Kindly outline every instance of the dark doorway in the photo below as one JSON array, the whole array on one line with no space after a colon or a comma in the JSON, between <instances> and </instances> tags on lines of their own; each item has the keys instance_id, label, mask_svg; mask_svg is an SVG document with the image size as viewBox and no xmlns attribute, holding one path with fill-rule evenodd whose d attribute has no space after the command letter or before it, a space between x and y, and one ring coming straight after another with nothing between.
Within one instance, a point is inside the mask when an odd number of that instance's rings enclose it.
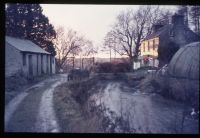
<instances>
[{"instance_id":1,"label":"dark doorway","mask_svg":"<svg viewBox=\"0 0 200 138\"><path fill-rule=\"evenodd\" d=\"M30 55L28 56L29 64L29 75L32 76L33 76L33 66L32 59L32 55Z\"/></svg>"},{"instance_id":2,"label":"dark doorway","mask_svg":"<svg viewBox=\"0 0 200 138\"><path fill-rule=\"evenodd\" d=\"M46 62L47 70L46 71L48 75L49 73L49 57L50 56L46 55Z\"/></svg>"},{"instance_id":3,"label":"dark doorway","mask_svg":"<svg viewBox=\"0 0 200 138\"><path fill-rule=\"evenodd\" d=\"M38 66L39 62L39 55L37 53L37 75L39 75L39 64Z\"/></svg>"},{"instance_id":4,"label":"dark doorway","mask_svg":"<svg viewBox=\"0 0 200 138\"><path fill-rule=\"evenodd\" d=\"M53 58L54 57L50 56L50 74L52 74L52 62Z\"/></svg>"},{"instance_id":5,"label":"dark doorway","mask_svg":"<svg viewBox=\"0 0 200 138\"><path fill-rule=\"evenodd\" d=\"M43 68L43 55L41 53L41 74L43 74L44 73Z\"/></svg>"}]
</instances>

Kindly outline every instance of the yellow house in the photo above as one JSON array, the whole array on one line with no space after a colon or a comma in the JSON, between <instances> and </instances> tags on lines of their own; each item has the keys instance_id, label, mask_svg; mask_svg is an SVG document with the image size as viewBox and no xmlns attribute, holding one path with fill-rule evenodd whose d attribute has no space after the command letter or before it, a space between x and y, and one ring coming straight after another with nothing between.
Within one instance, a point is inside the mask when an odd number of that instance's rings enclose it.
<instances>
[{"instance_id":1,"label":"yellow house","mask_svg":"<svg viewBox=\"0 0 200 138\"><path fill-rule=\"evenodd\" d=\"M143 40L145 41L142 41L140 48L140 54L142 58L142 63L143 67L145 65L158 67L158 59L157 61L158 54L159 38L160 37L154 37L154 38Z\"/></svg>"},{"instance_id":2,"label":"yellow house","mask_svg":"<svg viewBox=\"0 0 200 138\"><path fill-rule=\"evenodd\" d=\"M141 56L150 56L157 57L158 55L158 49L159 41L159 37L156 37L148 40L144 40L141 44L140 50L141 52Z\"/></svg>"},{"instance_id":3,"label":"yellow house","mask_svg":"<svg viewBox=\"0 0 200 138\"><path fill-rule=\"evenodd\" d=\"M184 24L184 17L181 15L176 14L172 16L172 22L169 24L164 25L158 24L153 25L153 30L152 34L148 35L141 43L140 48L140 56L141 64L144 66L151 66L158 67L158 65L161 67L169 63L170 59L169 57L172 55L170 49L175 48L174 44L178 46L178 48L182 47L189 43L199 41L200 37L188 28L188 26ZM164 52L166 54L160 55L158 54ZM162 52L158 52L158 51L162 51Z\"/></svg>"}]
</instances>

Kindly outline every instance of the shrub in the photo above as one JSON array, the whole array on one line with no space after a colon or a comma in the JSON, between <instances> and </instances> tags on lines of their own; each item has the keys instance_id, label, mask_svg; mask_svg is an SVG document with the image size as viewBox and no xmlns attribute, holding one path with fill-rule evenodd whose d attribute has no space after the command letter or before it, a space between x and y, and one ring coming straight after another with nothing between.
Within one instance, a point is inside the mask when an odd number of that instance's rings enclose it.
<instances>
[{"instance_id":1,"label":"shrub","mask_svg":"<svg viewBox=\"0 0 200 138\"><path fill-rule=\"evenodd\" d=\"M92 94L90 93L89 92L89 91L92 87L96 85L97 81L95 78L92 79L81 81L74 82L70 84L69 83L69 88L73 93L72 92L72 97L75 98L75 99L78 103L83 104L87 101L88 97Z\"/></svg>"},{"instance_id":2,"label":"shrub","mask_svg":"<svg viewBox=\"0 0 200 138\"><path fill-rule=\"evenodd\" d=\"M129 63L125 62L121 63L118 63L114 65L114 71L115 73L122 72L127 72L131 70L131 67Z\"/></svg>"},{"instance_id":3,"label":"shrub","mask_svg":"<svg viewBox=\"0 0 200 138\"><path fill-rule=\"evenodd\" d=\"M127 72L131 70L131 67L129 63L127 62L118 63L110 62L112 63L108 62L104 62L106 63L102 63L98 64L97 68L97 72L100 73L114 73L123 72Z\"/></svg>"},{"instance_id":4,"label":"shrub","mask_svg":"<svg viewBox=\"0 0 200 138\"><path fill-rule=\"evenodd\" d=\"M114 67L113 63L107 62L103 63L99 63L97 66L97 72L100 73L110 73L114 71Z\"/></svg>"}]
</instances>

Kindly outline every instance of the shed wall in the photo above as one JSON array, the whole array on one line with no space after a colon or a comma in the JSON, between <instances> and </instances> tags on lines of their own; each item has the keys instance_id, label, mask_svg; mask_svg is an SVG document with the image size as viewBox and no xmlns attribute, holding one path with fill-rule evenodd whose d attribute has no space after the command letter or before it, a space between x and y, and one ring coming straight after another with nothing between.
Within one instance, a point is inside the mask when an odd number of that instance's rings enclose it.
<instances>
[{"instance_id":1,"label":"shed wall","mask_svg":"<svg viewBox=\"0 0 200 138\"><path fill-rule=\"evenodd\" d=\"M5 56L5 73L6 77L12 76L14 74L20 71L21 71L22 61L22 56L19 50L18 50L12 46L8 43L6 41Z\"/></svg>"},{"instance_id":2,"label":"shed wall","mask_svg":"<svg viewBox=\"0 0 200 138\"><path fill-rule=\"evenodd\" d=\"M31 77L29 73L29 55L33 56L32 57L32 64L33 76L39 76L43 74L50 74L50 66L52 66L52 74L55 74L55 57L51 56L51 55L36 53L32 53L22 52L17 49L9 44L10 43L6 43L5 56L5 73L6 77L12 76L12 75L21 71L24 75L26 77ZM26 63L27 64L23 65L23 53L25 54L25 59ZM41 61L41 55L43 55L43 61ZM50 59L51 57L53 61L52 62ZM43 71L45 73L42 73L42 69ZM51 62L50 64L50 60Z\"/></svg>"}]
</instances>

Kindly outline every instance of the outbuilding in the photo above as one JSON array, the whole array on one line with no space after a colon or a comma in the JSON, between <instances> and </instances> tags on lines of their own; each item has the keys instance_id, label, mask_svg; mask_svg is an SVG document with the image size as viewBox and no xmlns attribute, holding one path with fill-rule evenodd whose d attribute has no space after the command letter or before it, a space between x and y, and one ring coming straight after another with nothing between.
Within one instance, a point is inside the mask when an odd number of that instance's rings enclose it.
<instances>
[{"instance_id":1,"label":"outbuilding","mask_svg":"<svg viewBox=\"0 0 200 138\"><path fill-rule=\"evenodd\" d=\"M8 36L6 36L5 39L5 76L8 77L13 76L17 74L22 73L25 77L30 78L44 74L54 74L55 72L55 57L48 52L41 48L37 45L33 43L33 42L29 40L16 38Z\"/></svg>"},{"instance_id":2,"label":"outbuilding","mask_svg":"<svg viewBox=\"0 0 200 138\"><path fill-rule=\"evenodd\" d=\"M199 75L200 55L199 56L200 48L200 42L193 42L182 47L177 51L170 62L165 76L157 76L156 79L159 84L162 88L164 91L164 89L168 89L168 95L169 95L178 100L186 102L191 104L195 109L199 109Z\"/></svg>"}]
</instances>

